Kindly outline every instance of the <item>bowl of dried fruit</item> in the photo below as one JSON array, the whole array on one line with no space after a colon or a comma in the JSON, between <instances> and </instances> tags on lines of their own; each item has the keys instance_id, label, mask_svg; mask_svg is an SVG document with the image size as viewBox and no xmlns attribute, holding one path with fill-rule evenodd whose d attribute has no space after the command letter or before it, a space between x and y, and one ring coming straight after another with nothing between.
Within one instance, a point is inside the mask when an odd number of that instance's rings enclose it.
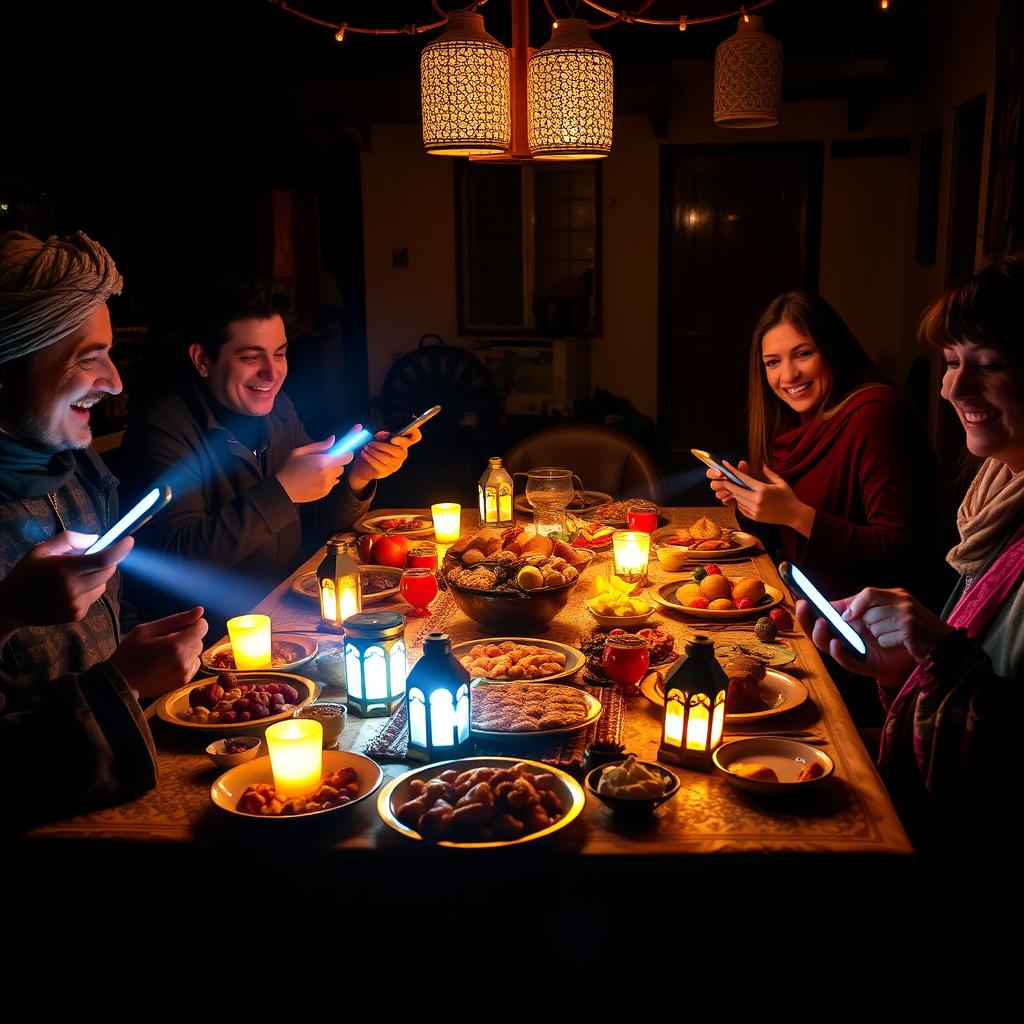
<instances>
[{"instance_id":1,"label":"bowl of dried fruit","mask_svg":"<svg viewBox=\"0 0 1024 1024\"><path fill-rule=\"evenodd\" d=\"M214 741L206 747L206 753L217 767L227 769L254 759L259 754L262 744L261 738L255 736L235 736Z\"/></svg>"},{"instance_id":2,"label":"bowl of dried fruit","mask_svg":"<svg viewBox=\"0 0 1024 1024\"><path fill-rule=\"evenodd\" d=\"M590 564L592 553L577 550L562 542L515 527L501 533L485 531L459 541L446 554L442 574L456 604L466 615L489 631L543 631L566 605L583 569Z\"/></svg>"}]
</instances>

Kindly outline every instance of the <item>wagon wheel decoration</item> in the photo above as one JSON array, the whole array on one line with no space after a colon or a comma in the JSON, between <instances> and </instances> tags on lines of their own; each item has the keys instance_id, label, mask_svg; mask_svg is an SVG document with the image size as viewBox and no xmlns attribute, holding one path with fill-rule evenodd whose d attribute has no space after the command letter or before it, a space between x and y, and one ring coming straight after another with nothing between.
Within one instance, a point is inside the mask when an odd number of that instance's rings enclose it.
<instances>
[{"instance_id":1,"label":"wagon wheel decoration","mask_svg":"<svg viewBox=\"0 0 1024 1024\"><path fill-rule=\"evenodd\" d=\"M390 370L382 387L381 410L390 429L397 429L433 405L442 405L442 411L428 430L424 430L424 441L435 447L463 444L467 431L479 432L483 436L489 435L497 421L500 408L500 394L494 379L479 359L462 350L445 344L438 335L429 334L422 337L416 350L402 357ZM427 344L435 338L437 345Z\"/></svg>"}]
</instances>

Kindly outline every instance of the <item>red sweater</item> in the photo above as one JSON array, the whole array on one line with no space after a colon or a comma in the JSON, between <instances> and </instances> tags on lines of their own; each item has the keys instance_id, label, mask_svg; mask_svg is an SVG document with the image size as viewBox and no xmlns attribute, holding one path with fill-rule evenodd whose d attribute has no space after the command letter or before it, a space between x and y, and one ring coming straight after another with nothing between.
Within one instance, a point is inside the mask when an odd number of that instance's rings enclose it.
<instances>
[{"instance_id":1,"label":"red sweater","mask_svg":"<svg viewBox=\"0 0 1024 1024\"><path fill-rule=\"evenodd\" d=\"M824 417L777 434L771 467L787 481L801 501L816 510L810 538L805 538L790 527L778 527L786 557L799 563L831 598L850 596L866 586L901 587L920 593L930 575L936 504L933 457L929 441L913 407L894 389L879 385L859 390Z\"/></svg>"}]
</instances>

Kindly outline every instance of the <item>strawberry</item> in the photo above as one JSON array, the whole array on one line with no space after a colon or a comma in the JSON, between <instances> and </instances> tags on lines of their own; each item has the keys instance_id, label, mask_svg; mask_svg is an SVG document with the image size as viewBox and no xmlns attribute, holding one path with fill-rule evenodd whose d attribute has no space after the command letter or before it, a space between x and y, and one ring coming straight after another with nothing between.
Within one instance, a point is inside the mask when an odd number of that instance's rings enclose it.
<instances>
[{"instance_id":1,"label":"strawberry","mask_svg":"<svg viewBox=\"0 0 1024 1024\"><path fill-rule=\"evenodd\" d=\"M741 598L734 601L736 609L745 609L753 607L753 603L750 599L746 598Z\"/></svg>"},{"instance_id":2,"label":"strawberry","mask_svg":"<svg viewBox=\"0 0 1024 1024\"><path fill-rule=\"evenodd\" d=\"M722 573L720 567L715 564L707 564L703 567L706 575L721 575Z\"/></svg>"},{"instance_id":3,"label":"strawberry","mask_svg":"<svg viewBox=\"0 0 1024 1024\"><path fill-rule=\"evenodd\" d=\"M793 630L793 620L790 614L785 608L778 607L771 610L770 617L778 629L783 631Z\"/></svg>"}]
</instances>

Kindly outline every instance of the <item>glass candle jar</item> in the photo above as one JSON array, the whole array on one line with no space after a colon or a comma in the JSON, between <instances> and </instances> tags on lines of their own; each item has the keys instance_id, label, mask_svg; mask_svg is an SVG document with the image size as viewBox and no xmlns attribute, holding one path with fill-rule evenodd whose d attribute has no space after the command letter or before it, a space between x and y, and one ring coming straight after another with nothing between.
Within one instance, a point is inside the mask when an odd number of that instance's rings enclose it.
<instances>
[{"instance_id":1,"label":"glass candle jar","mask_svg":"<svg viewBox=\"0 0 1024 1024\"><path fill-rule=\"evenodd\" d=\"M640 531L620 531L613 532L613 562L615 575L636 585L636 592L647 584L647 572L650 553L650 534Z\"/></svg>"}]
</instances>

